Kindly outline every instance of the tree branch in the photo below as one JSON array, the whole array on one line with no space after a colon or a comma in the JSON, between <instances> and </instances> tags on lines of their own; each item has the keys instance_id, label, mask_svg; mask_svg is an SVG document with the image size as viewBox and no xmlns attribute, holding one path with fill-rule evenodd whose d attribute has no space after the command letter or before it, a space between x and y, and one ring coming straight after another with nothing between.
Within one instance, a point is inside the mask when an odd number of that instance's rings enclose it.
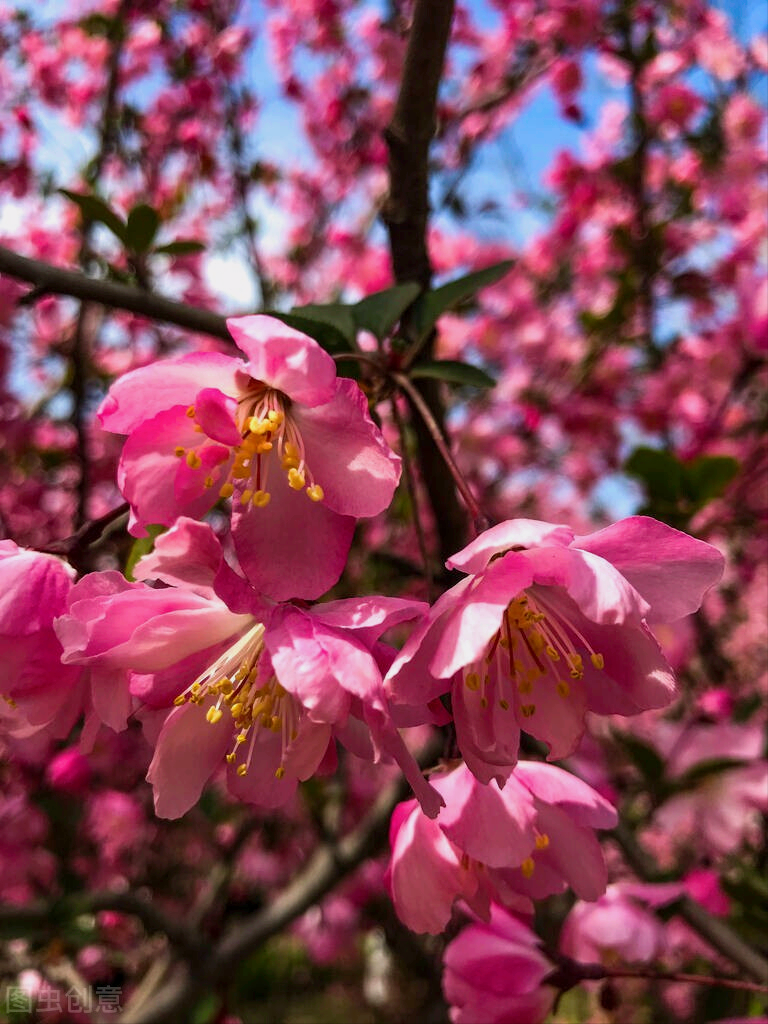
<instances>
[{"instance_id":1,"label":"tree branch","mask_svg":"<svg viewBox=\"0 0 768 1024\"><path fill-rule=\"evenodd\" d=\"M393 117L384 134L388 148L389 192L382 209L382 217L388 229L394 276L397 282L415 281L425 288L430 284L432 273L427 244L429 204L429 147L435 132L437 95L450 33L454 6L453 0L416 0L404 64L402 80ZM439 538L441 562L462 546L466 540L467 520L441 456L421 416L413 415L412 422L418 446L421 474L429 499ZM421 380L417 387L440 431L444 433L444 408L439 385L433 380ZM401 322L401 334L412 347L418 342L407 310ZM429 358L434 345L433 336L424 348L425 357Z\"/></svg>"},{"instance_id":2,"label":"tree branch","mask_svg":"<svg viewBox=\"0 0 768 1024\"><path fill-rule=\"evenodd\" d=\"M48 294L62 295L95 302L107 307L124 310L147 318L164 322L231 342L224 317L210 311L180 303L158 295L117 283L92 278L78 272L56 267L47 263L22 256L0 245L0 273L35 285L35 298Z\"/></svg>"}]
</instances>

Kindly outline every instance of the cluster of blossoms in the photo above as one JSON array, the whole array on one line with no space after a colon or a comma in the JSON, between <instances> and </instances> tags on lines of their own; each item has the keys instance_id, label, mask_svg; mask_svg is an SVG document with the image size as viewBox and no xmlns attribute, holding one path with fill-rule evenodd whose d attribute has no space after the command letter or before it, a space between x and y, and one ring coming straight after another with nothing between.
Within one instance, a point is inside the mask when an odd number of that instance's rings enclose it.
<instances>
[{"instance_id":1,"label":"cluster of blossoms","mask_svg":"<svg viewBox=\"0 0 768 1024\"><path fill-rule=\"evenodd\" d=\"M570 886L583 901L602 896L608 879L595 830L616 825L615 808L585 782L551 764L518 760L521 730L547 745L550 760L572 754L585 730L585 713L630 715L669 704L674 692L674 676L649 627L691 614L723 569L716 549L648 518L636 517L581 538L565 527L520 519L493 526L449 560L465 577L431 607L417 600L373 596L308 604L338 581L356 520L387 507L399 478L399 462L370 418L365 398L354 381L337 379L333 362L315 341L263 315L230 320L230 330L249 362L201 352L132 371L114 385L99 411L106 428L128 432L119 471L119 483L131 507L130 531L141 537L151 525L167 528L133 568L133 582L115 570L92 572L79 580L59 559L4 543L0 567L6 583L0 617L5 646L18 661L3 719L13 732L64 735L81 713L86 713L85 735L95 735L101 721L119 731L135 716L155 750L148 772L158 817L181 817L197 802L207 782L223 767L232 796L264 808L286 807L300 782L335 768L337 743L370 763L395 762L418 798L399 807L392 821L390 887L399 917L415 931L442 932L458 898L483 922L506 909L529 915L533 901ZM399 730L414 725L445 724L452 717L461 760L425 779ZM232 528L223 541L199 517L221 499L232 504ZM410 621L413 630L400 651L381 640L387 630Z\"/></svg>"}]
</instances>

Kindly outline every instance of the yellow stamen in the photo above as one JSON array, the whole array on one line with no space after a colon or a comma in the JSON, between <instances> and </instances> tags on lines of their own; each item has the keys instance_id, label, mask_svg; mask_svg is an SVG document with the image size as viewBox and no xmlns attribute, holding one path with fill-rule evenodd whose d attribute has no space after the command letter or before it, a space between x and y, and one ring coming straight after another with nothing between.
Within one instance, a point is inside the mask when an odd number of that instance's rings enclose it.
<instances>
[{"instance_id":1,"label":"yellow stamen","mask_svg":"<svg viewBox=\"0 0 768 1024\"><path fill-rule=\"evenodd\" d=\"M225 482L222 486L219 491L219 495L223 498L227 498L231 497L234 492L234 486L229 482Z\"/></svg>"},{"instance_id":2,"label":"yellow stamen","mask_svg":"<svg viewBox=\"0 0 768 1024\"><path fill-rule=\"evenodd\" d=\"M187 465L192 469L196 469L200 467L202 463L200 458L196 451L191 450L187 452L186 459Z\"/></svg>"},{"instance_id":3,"label":"yellow stamen","mask_svg":"<svg viewBox=\"0 0 768 1024\"><path fill-rule=\"evenodd\" d=\"M253 494L252 502L255 507L265 507L271 501L271 494L262 490L256 490Z\"/></svg>"},{"instance_id":4,"label":"yellow stamen","mask_svg":"<svg viewBox=\"0 0 768 1024\"><path fill-rule=\"evenodd\" d=\"M520 866L522 874L526 879L530 879L534 872L535 866L533 858L529 857L524 860Z\"/></svg>"},{"instance_id":5,"label":"yellow stamen","mask_svg":"<svg viewBox=\"0 0 768 1024\"><path fill-rule=\"evenodd\" d=\"M315 484L306 488L306 492L311 501L317 502L322 501L324 497L324 493L323 488L319 485Z\"/></svg>"},{"instance_id":6,"label":"yellow stamen","mask_svg":"<svg viewBox=\"0 0 768 1024\"><path fill-rule=\"evenodd\" d=\"M288 473L288 482L290 487L295 490L300 490L304 488L305 482L305 477L297 468L291 468Z\"/></svg>"}]
</instances>

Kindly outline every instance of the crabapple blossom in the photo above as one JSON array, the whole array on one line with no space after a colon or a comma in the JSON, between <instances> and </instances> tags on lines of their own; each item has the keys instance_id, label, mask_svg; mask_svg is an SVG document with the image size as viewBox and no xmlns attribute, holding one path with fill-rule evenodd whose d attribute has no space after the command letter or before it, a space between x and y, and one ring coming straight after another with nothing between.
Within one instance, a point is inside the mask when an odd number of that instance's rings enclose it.
<instances>
[{"instance_id":1,"label":"crabapple blossom","mask_svg":"<svg viewBox=\"0 0 768 1024\"><path fill-rule=\"evenodd\" d=\"M339 579L349 548L356 518L374 515L387 507L399 478L400 462L369 417L365 396L354 381L337 377L333 360L313 339L271 317L256 315L227 320L228 329L248 361L214 353L195 353L133 370L114 383L99 410L100 423L108 430L128 434L118 470L118 482L132 509L131 531L141 536L150 524L170 525L182 514L200 517L221 498L232 498L232 534L240 563L255 587L276 600L319 597Z\"/></svg>"},{"instance_id":2,"label":"crabapple blossom","mask_svg":"<svg viewBox=\"0 0 768 1024\"><path fill-rule=\"evenodd\" d=\"M136 576L161 580L166 586L154 589L143 582L129 583L121 574L108 572L86 575L72 590L67 611L55 624L64 649L63 663L96 665L111 670L115 682L151 708L166 709L147 777L155 789L155 810L160 817L179 817L198 800L203 787L220 765L228 765L228 786L233 795L265 807L284 806L291 798L298 781L309 778L334 751L336 737L356 754L374 760L390 756L400 765L429 814L436 815L441 798L424 780L390 716L381 680L395 653L378 639L390 627L424 614L424 603L394 598L347 599L309 608L268 603L225 563L216 537L208 525L182 517L170 531L158 538L154 552L136 564ZM423 722L432 718L425 708Z\"/></svg>"},{"instance_id":3,"label":"crabapple blossom","mask_svg":"<svg viewBox=\"0 0 768 1024\"><path fill-rule=\"evenodd\" d=\"M536 1024L545 1020L554 1003L555 989L545 986L546 977L554 972L555 966L540 948L538 936L528 927L502 907L493 904L487 921L472 920L446 948L444 955L443 991L449 1005L452 1024L476 1024L479 1020L487 1024Z\"/></svg>"},{"instance_id":4,"label":"crabapple blossom","mask_svg":"<svg viewBox=\"0 0 768 1024\"><path fill-rule=\"evenodd\" d=\"M394 701L424 703L450 690L459 746L468 766L483 783L495 778L502 784L516 762L521 728L549 744L551 759L566 757L574 750L584 730L584 712L629 715L668 704L674 696L674 676L647 624L673 621L693 612L722 572L723 558L715 548L646 517L633 517L587 536L578 537L567 527L529 520L512 520L491 528L446 562L469 575L440 597L425 620L417 627L390 670L386 686Z\"/></svg>"},{"instance_id":5,"label":"crabapple blossom","mask_svg":"<svg viewBox=\"0 0 768 1024\"><path fill-rule=\"evenodd\" d=\"M608 881L603 857L593 829L614 827L617 819L614 808L582 781L559 768L539 762L520 761L501 790L495 781L483 786L464 765L430 780L446 804L435 821L424 816L415 800L397 806L390 828L391 860L389 874L392 897L399 917L412 931L438 933L448 925L455 899L460 899L486 921L493 901L518 909L530 910L530 901L570 887L587 901L599 898Z\"/></svg>"}]
</instances>

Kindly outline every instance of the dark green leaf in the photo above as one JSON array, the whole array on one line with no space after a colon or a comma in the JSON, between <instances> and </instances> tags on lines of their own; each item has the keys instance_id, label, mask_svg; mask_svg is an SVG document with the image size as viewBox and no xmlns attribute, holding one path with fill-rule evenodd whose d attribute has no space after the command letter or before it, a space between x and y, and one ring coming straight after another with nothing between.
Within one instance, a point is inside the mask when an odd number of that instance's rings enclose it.
<instances>
[{"instance_id":1,"label":"dark green leaf","mask_svg":"<svg viewBox=\"0 0 768 1024\"><path fill-rule=\"evenodd\" d=\"M683 487L681 462L669 452L641 446L635 450L623 465L626 472L642 481L652 502L660 500L676 504L682 496Z\"/></svg>"},{"instance_id":2,"label":"dark green leaf","mask_svg":"<svg viewBox=\"0 0 768 1024\"><path fill-rule=\"evenodd\" d=\"M739 471L739 462L730 456L709 456L703 455L683 464L683 479L686 495L691 501L702 504L720 496Z\"/></svg>"},{"instance_id":3,"label":"dark green leaf","mask_svg":"<svg viewBox=\"0 0 768 1024\"><path fill-rule=\"evenodd\" d=\"M202 242L191 239L178 239L170 243L152 248L154 253L172 256L181 256L198 253L205 250L206 246Z\"/></svg>"},{"instance_id":4,"label":"dark green leaf","mask_svg":"<svg viewBox=\"0 0 768 1024\"><path fill-rule=\"evenodd\" d=\"M419 285L413 282L408 282L367 296L350 309L356 328L369 331L380 341L387 337L404 312L414 301L421 290Z\"/></svg>"},{"instance_id":5,"label":"dark green leaf","mask_svg":"<svg viewBox=\"0 0 768 1024\"><path fill-rule=\"evenodd\" d=\"M160 225L160 218L156 210L147 204L142 203L136 205L130 210L127 220L125 232L125 240L128 247L137 253L145 253L150 247Z\"/></svg>"},{"instance_id":6,"label":"dark green leaf","mask_svg":"<svg viewBox=\"0 0 768 1024\"><path fill-rule=\"evenodd\" d=\"M454 308L462 302L473 297L483 288L495 283L508 273L514 264L513 260L506 260L459 278L433 290L423 293L416 302L414 308L414 319L419 336L423 337L431 331L441 314Z\"/></svg>"},{"instance_id":7,"label":"dark green leaf","mask_svg":"<svg viewBox=\"0 0 768 1024\"><path fill-rule=\"evenodd\" d=\"M154 548L156 538L167 530L167 526L154 524L147 526L148 536L137 538L134 542L129 553L124 570L124 574L129 581L134 581L133 572L139 559L145 555L151 553Z\"/></svg>"},{"instance_id":8,"label":"dark green leaf","mask_svg":"<svg viewBox=\"0 0 768 1024\"><path fill-rule=\"evenodd\" d=\"M698 763L689 769L679 778L674 781L675 789L686 790L692 788L712 775L715 775L727 770L743 766L748 762L735 758L722 757L709 759Z\"/></svg>"},{"instance_id":9,"label":"dark green leaf","mask_svg":"<svg viewBox=\"0 0 768 1024\"><path fill-rule=\"evenodd\" d=\"M429 378L441 380L456 385L465 385L480 388L489 388L494 387L496 383L492 377L483 370L473 365L453 360L438 360L434 361L422 362L413 367L410 373L410 378Z\"/></svg>"},{"instance_id":10,"label":"dark green leaf","mask_svg":"<svg viewBox=\"0 0 768 1024\"><path fill-rule=\"evenodd\" d=\"M623 733L617 734L617 738L644 780L648 784L650 789L655 790L664 778L664 761L652 747L633 736Z\"/></svg>"},{"instance_id":11,"label":"dark green leaf","mask_svg":"<svg viewBox=\"0 0 768 1024\"><path fill-rule=\"evenodd\" d=\"M60 192L79 207L84 221L97 222L103 223L107 227L125 244L126 238L126 225L122 218L102 200L94 195L77 193L61 188Z\"/></svg>"},{"instance_id":12,"label":"dark green leaf","mask_svg":"<svg viewBox=\"0 0 768 1024\"><path fill-rule=\"evenodd\" d=\"M309 305L295 308L287 312L268 310L268 315L275 317L289 326L306 334L313 338L327 351L332 354L349 350L354 343L355 329L349 308L339 304L334 306Z\"/></svg>"}]
</instances>

